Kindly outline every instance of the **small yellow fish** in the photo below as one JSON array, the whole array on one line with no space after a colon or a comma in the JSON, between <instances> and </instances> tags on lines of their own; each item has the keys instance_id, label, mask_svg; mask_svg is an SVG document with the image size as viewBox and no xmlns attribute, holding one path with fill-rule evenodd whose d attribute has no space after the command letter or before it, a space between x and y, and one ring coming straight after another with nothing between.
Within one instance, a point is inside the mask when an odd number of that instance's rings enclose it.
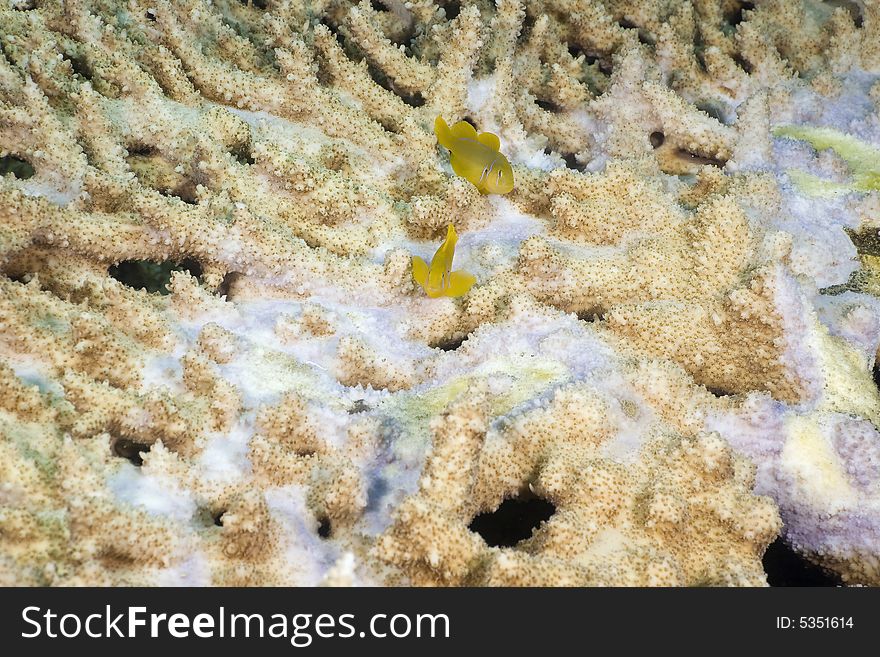
<instances>
[{"instance_id":1,"label":"small yellow fish","mask_svg":"<svg viewBox=\"0 0 880 657\"><path fill-rule=\"evenodd\" d=\"M425 291L428 297L435 298L443 296L458 297L467 293L476 281L475 277L462 271L451 271L457 237L453 224L449 224L446 239L433 256L430 266L418 256L412 257L413 278Z\"/></svg>"},{"instance_id":2,"label":"small yellow fish","mask_svg":"<svg viewBox=\"0 0 880 657\"><path fill-rule=\"evenodd\" d=\"M514 177L512 167L504 155L499 152L500 140L496 135L488 132L477 133L475 128L466 121L459 121L450 128L440 115L435 119L435 133L440 144L451 152L450 163L456 174L465 178L475 185L482 194L506 194L514 188Z\"/></svg>"}]
</instances>

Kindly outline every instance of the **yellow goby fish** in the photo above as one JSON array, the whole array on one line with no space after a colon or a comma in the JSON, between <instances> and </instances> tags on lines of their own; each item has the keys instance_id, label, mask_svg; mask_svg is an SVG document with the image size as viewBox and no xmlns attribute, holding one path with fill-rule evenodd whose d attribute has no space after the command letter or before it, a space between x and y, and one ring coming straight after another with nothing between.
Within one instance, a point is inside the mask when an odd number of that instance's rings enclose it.
<instances>
[{"instance_id":1,"label":"yellow goby fish","mask_svg":"<svg viewBox=\"0 0 880 657\"><path fill-rule=\"evenodd\" d=\"M456 174L465 178L475 185L482 194L506 194L514 188L514 178L512 168L505 156L499 152L500 140L496 135L487 132L477 133L475 128L466 121L459 121L450 128L442 117L438 116L435 121L435 133L439 143L451 152L450 163Z\"/></svg>"},{"instance_id":2,"label":"yellow goby fish","mask_svg":"<svg viewBox=\"0 0 880 657\"><path fill-rule=\"evenodd\" d=\"M428 297L435 298L443 296L458 297L467 293L476 281L475 277L463 271L452 271L452 265L457 237L453 224L449 224L446 239L433 256L429 267L422 258L416 256L412 257L413 278L425 291Z\"/></svg>"}]
</instances>

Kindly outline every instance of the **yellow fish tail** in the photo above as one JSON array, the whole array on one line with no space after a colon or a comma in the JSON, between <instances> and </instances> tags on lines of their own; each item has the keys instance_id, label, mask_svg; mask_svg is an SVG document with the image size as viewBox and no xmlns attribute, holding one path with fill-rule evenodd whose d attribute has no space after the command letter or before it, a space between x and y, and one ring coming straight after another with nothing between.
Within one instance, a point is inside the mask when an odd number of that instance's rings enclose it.
<instances>
[{"instance_id":1,"label":"yellow fish tail","mask_svg":"<svg viewBox=\"0 0 880 657\"><path fill-rule=\"evenodd\" d=\"M417 256L413 256L412 261L413 278L420 286L425 287L428 278L429 268L423 259Z\"/></svg>"},{"instance_id":2,"label":"yellow fish tail","mask_svg":"<svg viewBox=\"0 0 880 657\"><path fill-rule=\"evenodd\" d=\"M450 150L452 145L453 137L450 129L442 116L438 116L435 120L434 130L440 145Z\"/></svg>"},{"instance_id":3,"label":"yellow fish tail","mask_svg":"<svg viewBox=\"0 0 880 657\"><path fill-rule=\"evenodd\" d=\"M446 295L450 297L457 297L462 296L467 293L476 282L476 278L472 275L462 271L452 271L449 276L449 285L446 291Z\"/></svg>"}]
</instances>

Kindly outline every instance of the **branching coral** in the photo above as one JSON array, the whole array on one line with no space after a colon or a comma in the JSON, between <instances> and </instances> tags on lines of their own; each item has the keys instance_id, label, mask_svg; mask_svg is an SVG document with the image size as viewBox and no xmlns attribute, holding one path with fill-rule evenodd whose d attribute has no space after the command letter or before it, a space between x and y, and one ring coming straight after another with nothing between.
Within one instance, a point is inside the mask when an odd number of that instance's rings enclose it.
<instances>
[{"instance_id":1,"label":"branching coral","mask_svg":"<svg viewBox=\"0 0 880 657\"><path fill-rule=\"evenodd\" d=\"M0 582L7 584L206 584L755 585L765 583L760 556L779 532L793 548L852 583L880 584L879 395L871 376L880 340L876 233L880 214L875 161L880 142L880 7L875 3L570 0L242 3L235 0L37 0L0 7ZM516 183L505 196L486 195L456 173L432 131L437 115L499 136ZM519 543L492 547L473 527L507 501L532 496L552 507L552 515ZM455 266L476 278L461 295L429 298L413 279L412 262L428 262L451 223L459 230ZM149 291L119 271L172 272Z\"/></svg>"}]
</instances>

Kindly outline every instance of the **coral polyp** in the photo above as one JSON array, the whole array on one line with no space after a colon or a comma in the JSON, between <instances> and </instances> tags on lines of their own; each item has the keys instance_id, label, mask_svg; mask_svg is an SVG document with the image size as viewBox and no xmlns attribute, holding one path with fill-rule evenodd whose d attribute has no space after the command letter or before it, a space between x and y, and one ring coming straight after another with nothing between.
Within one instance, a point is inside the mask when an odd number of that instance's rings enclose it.
<instances>
[{"instance_id":1,"label":"coral polyp","mask_svg":"<svg viewBox=\"0 0 880 657\"><path fill-rule=\"evenodd\" d=\"M880 4L807 1L472 0L445 1L23 0L0 6L0 583L6 585L765 585L762 555L775 539L848 584L880 584L880 397L874 380L880 333L877 232L880 228ZM536 499L547 514L509 544L483 538L475 521L518 499ZM465 149L450 138L477 140Z\"/></svg>"}]
</instances>

